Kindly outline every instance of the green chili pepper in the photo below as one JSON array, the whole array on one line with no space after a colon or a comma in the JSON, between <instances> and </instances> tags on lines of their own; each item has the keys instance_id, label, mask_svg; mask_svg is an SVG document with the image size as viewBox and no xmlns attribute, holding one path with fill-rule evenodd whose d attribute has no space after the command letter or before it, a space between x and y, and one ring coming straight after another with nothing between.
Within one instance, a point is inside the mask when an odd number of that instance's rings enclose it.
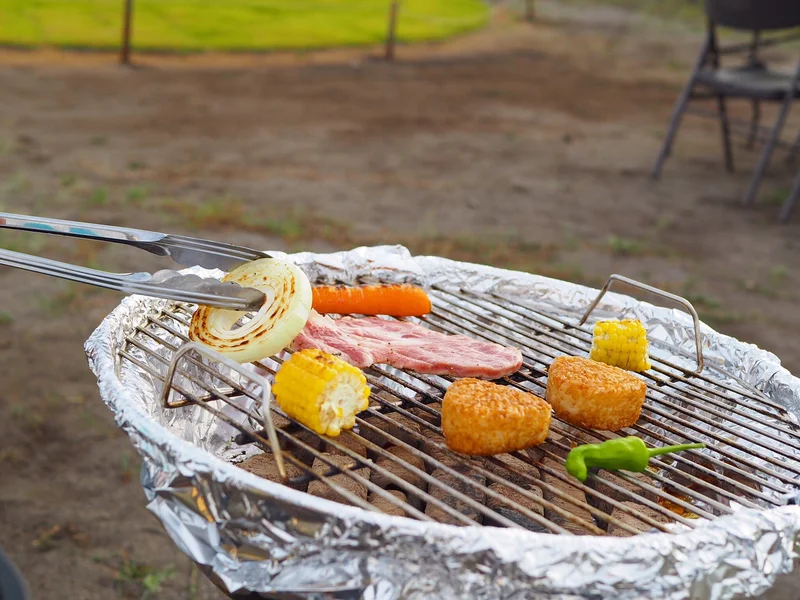
<instances>
[{"instance_id":1,"label":"green chili pepper","mask_svg":"<svg viewBox=\"0 0 800 600\"><path fill-rule=\"evenodd\" d=\"M643 440L635 436L606 440L601 444L590 444L582 445L572 449L569 453L566 462L566 471L581 481L585 481L588 475L588 468L601 468L609 470L624 470L636 472L641 472L646 469L651 457L664 454L705 447L703 443L684 444L650 449L646 445Z\"/></svg>"}]
</instances>

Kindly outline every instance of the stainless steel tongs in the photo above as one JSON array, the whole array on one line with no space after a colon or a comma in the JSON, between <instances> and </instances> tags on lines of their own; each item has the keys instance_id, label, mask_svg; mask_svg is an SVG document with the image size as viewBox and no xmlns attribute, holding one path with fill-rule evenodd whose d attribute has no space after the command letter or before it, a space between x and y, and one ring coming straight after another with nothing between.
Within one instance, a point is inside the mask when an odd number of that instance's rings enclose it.
<instances>
[{"instance_id":1,"label":"stainless steel tongs","mask_svg":"<svg viewBox=\"0 0 800 600\"><path fill-rule=\"evenodd\" d=\"M242 287L234 283L224 283L212 278L204 279L194 275L185 275L173 270L161 270L154 274L144 272L121 274L102 271L8 250L0 248L0 265L4 265L131 294L138 294L171 300L200 304L232 310L248 311L259 308L265 300L264 294L256 289ZM12 229L82 238L133 246L159 256L168 256L180 265L222 269L228 271L240 264L269 256L265 253L245 247L195 238L120 227L5 213L0 212L0 228Z\"/></svg>"}]
</instances>

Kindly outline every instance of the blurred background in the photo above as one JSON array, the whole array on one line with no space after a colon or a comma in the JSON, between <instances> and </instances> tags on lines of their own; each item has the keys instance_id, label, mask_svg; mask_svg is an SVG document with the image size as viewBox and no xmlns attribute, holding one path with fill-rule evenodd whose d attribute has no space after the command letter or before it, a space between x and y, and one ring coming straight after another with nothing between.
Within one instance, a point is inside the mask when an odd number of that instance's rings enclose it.
<instances>
[{"instance_id":1,"label":"blurred background","mask_svg":"<svg viewBox=\"0 0 800 600\"><path fill-rule=\"evenodd\" d=\"M710 326L775 352L790 370L800 369L799 218L782 225L776 221L798 168L778 146L753 204L741 206L769 130L750 139L751 100L727 102L735 172L726 171L715 99L696 102L714 118L687 114L659 181L649 176L668 129L670 114L694 67L707 32L702 2L686 0L401 0L71 0L0 0L0 210L190 234L266 249L326 251L378 244L405 244L411 251L518 269L598 287L615 271L687 297ZM121 298L115 294L0 267L0 543L26 576L34 598L106 599L111 598L215 599L223 597L174 546L145 508L137 455L102 403L82 351L83 341ZM165 262L122 248L0 231L0 247L116 271L159 269ZM792 74L800 43L766 47L760 58ZM760 107L761 122L771 128L781 102ZM782 132L790 144L800 124L790 113ZM747 44L750 35L733 32L726 39Z\"/></svg>"}]
</instances>

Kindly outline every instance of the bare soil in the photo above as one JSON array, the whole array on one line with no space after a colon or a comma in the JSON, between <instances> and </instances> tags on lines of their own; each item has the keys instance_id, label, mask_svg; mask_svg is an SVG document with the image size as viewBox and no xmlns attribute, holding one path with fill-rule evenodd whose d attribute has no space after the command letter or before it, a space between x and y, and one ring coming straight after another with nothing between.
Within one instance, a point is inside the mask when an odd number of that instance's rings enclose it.
<instances>
[{"instance_id":1,"label":"bare soil","mask_svg":"<svg viewBox=\"0 0 800 600\"><path fill-rule=\"evenodd\" d=\"M491 29L444 44L401 49L399 62L385 65L368 50L297 55L140 57L134 70L116 67L113 55L0 52L0 201L3 210L189 233L267 248L323 250L378 243L405 243L413 250L518 268L599 286L611 272L622 273L690 297L707 321L719 329L777 353L789 369L800 369L800 314L798 310L800 216L786 227L776 224L777 211L794 173L778 152L756 207L739 206L758 154L736 141L736 174L723 171L717 123L688 116L661 181L648 179L670 112L700 42L697 33L642 22L618 11L563 11L546 3L541 24L519 24L500 14ZM0 271L0 542L20 566L37 598L99 599L144 596L157 577L165 577L157 598L217 598L221 595L195 571L145 510L136 454L100 400L82 351L83 341L120 299L114 295L8 269ZM1 232L0 246L115 270L146 270L165 266L155 258L121 249ZM748 105L731 107L736 115L747 116ZM797 122L791 119L786 131L795 134Z\"/></svg>"}]
</instances>

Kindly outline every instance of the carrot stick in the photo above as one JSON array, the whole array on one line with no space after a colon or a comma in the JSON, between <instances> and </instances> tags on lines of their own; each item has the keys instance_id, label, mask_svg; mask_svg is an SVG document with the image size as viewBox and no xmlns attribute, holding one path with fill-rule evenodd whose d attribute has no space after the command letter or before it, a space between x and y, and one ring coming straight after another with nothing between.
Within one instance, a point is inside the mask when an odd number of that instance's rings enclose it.
<instances>
[{"instance_id":1,"label":"carrot stick","mask_svg":"<svg viewBox=\"0 0 800 600\"><path fill-rule=\"evenodd\" d=\"M313 296L312 307L320 313L352 314L402 316L419 316L429 313L431 309L431 302L424 290L415 286L404 284L394 285L373 285L357 287L331 286L321 286L312 288Z\"/></svg>"}]
</instances>

